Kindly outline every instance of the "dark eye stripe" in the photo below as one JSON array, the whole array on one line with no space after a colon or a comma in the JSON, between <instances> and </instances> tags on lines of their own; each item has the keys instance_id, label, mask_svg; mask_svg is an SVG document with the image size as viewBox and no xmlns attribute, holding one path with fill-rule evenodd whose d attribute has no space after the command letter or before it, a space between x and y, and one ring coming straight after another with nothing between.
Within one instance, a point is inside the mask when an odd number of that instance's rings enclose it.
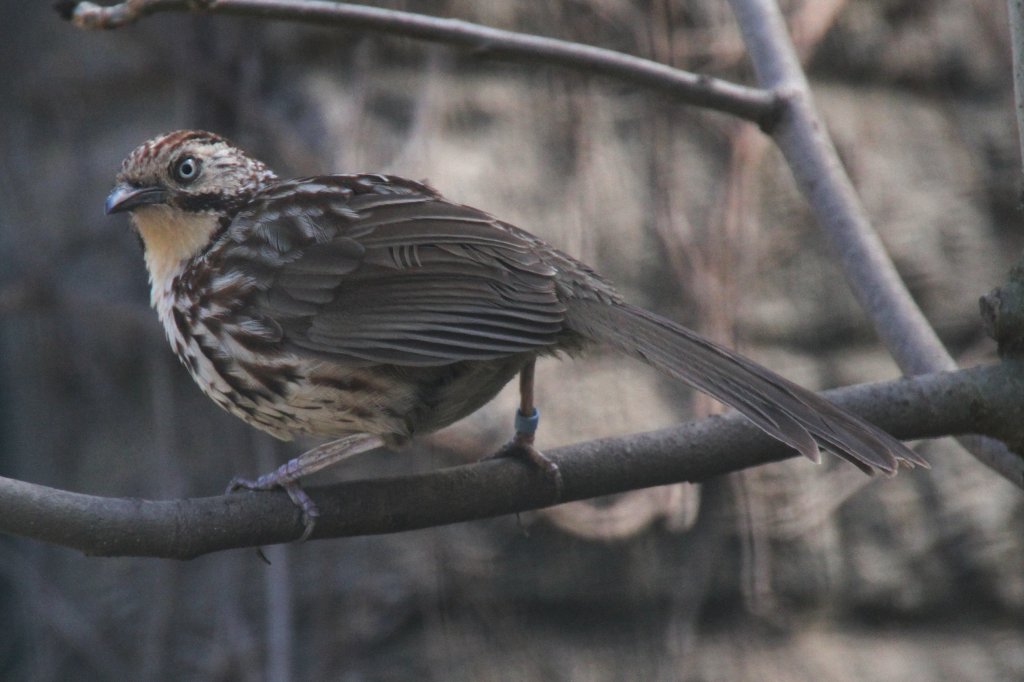
<instances>
[{"instance_id":1,"label":"dark eye stripe","mask_svg":"<svg viewBox=\"0 0 1024 682\"><path fill-rule=\"evenodd\" d=\"M208 210L223 210L228 207L229 202L220 192L208 192L210 193L190 194L186 194L180 195L179 201L180 205L184 210L197 212Z\"/></svg>"}]
</instances>

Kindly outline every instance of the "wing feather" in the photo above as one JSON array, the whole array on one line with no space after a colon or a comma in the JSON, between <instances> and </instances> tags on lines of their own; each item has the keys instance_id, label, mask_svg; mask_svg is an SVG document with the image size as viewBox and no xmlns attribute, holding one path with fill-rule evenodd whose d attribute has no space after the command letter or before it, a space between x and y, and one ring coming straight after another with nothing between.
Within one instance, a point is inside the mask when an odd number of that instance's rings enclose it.
<instances>
[{"instance_id":1,"label":"wing feather","mask_svg":"<svg viewBox=\"0 0 1024 682\"><path fill-rule=\"evenodd\" d=\"M382 176L329 176L284 182L261 195L239 213L225 234L245 257L231 262L256 282L256 307L283 330L284 343L295 352L329 355L335 361L356 364L382 363L415 366L442 365L469 359L486 360L553 346L564 332L565 309L556 294L554 269L522 234L478 210L448 202L424 185Z\"/></svg>"}]
</instances>

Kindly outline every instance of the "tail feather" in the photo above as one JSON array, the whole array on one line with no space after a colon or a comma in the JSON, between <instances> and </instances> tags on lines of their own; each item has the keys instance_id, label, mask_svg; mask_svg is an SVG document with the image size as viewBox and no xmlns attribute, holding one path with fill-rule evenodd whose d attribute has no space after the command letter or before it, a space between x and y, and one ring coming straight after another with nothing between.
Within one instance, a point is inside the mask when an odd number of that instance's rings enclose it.
<instances>
[{"instance_id":1,"label":"tail feather","mask_svg":"<svg viewBox=\"0 0 1024 682\"><path fill-rule=\"evenodd\" d=\"M929 467L926 461L895 438L814 393L791 382L763 367L671 321L629 304L611 304L575 299L567 306L567 323L572 329L590 339L607 344L705 392L742 413L760 428L813 461L820 461L819 443L870 474L880 471L892 476L900 465Z\"/></svg>"}]
</instances>

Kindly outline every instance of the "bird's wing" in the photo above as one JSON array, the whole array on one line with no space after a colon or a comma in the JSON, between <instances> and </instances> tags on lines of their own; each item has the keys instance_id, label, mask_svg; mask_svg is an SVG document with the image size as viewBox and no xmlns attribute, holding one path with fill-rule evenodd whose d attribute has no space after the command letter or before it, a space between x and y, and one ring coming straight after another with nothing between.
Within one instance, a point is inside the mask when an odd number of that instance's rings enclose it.
<instances>
[{"instance_id":1,"label":"bird's wing","mask_svg":"<svg viewBox=\"0 0 1024 682\"><path fill-rule=\"evenodd\" d=\"M330 176L285 182L260 195L240 211L222 238L223 273L241 273L256 283L253 310L280 327L284 344L296 351L328 355L334 361L355 365L380 363L414 366L444 365L462 360L486 360L554 345L563 329L564 308L556 295L554 268L543 261L527 235L502 224L483 212L446 201L430 188L407 180L380 176Z\"/></svg>"}]
</instances>

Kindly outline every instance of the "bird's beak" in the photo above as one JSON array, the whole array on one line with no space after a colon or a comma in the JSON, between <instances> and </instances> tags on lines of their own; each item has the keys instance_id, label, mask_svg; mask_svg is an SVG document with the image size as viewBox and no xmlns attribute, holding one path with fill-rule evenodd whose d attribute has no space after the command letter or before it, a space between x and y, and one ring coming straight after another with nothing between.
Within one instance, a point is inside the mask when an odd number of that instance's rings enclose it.
<instances>
[{"instance_id":1,"label":"bird's beak","mask_svg":"<svg viewBox=\"0 0 1024 682\"><path fill-rule=\"evenodd\" d=\"M164 203L167 198L167 192L161 187L136 187L122 183L115 186L107 198L105 204L105 210L108 215L129 210L145 205Z\"/></svg>"}]
</instances>

